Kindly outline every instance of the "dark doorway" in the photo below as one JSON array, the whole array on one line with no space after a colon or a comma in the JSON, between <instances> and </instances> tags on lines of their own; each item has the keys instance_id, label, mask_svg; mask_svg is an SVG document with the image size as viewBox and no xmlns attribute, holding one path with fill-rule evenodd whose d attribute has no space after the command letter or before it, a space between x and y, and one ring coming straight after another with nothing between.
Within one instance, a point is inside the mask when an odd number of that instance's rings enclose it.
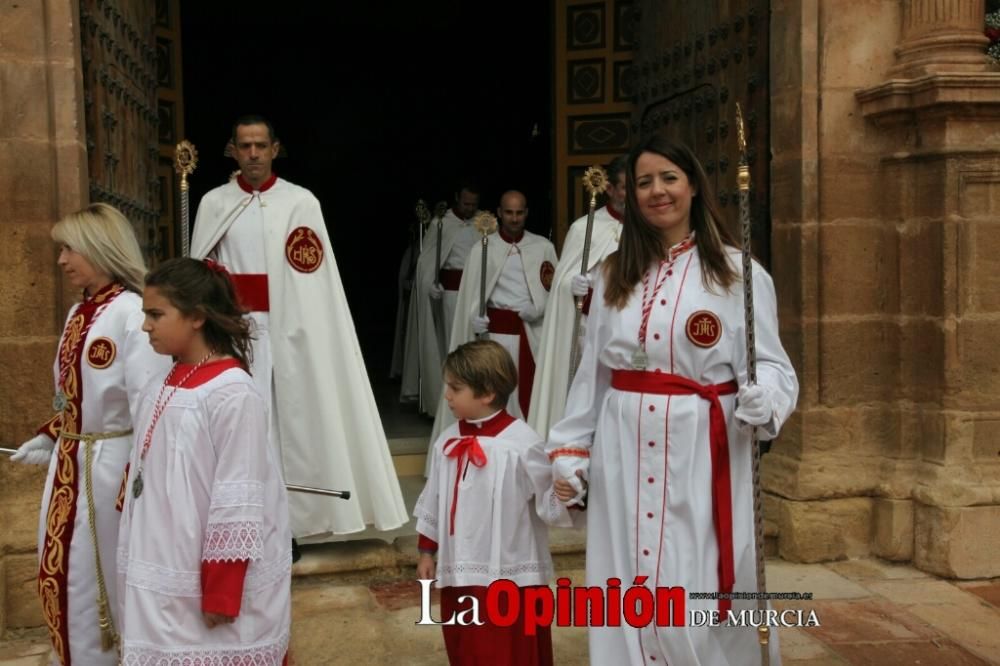
<instances>
[{"instance_id":1,"label":"dark doorway","mask_svg":"<svg viewBox=\"0 0 1000 666\"><path fill-rule=\"evenodd\" d=\"M510 0L500 3L471 0L425 0L421 2L345 3L181 0L181 16L186 136L199 148L200 164L191 185L193 207L207 190L224 183L237 165L223 155L232 120L244 112L269 116L289 154L274 163L278 174L313 191L321 202L370 376L376 382L388 377L396 303L397 277L416 198L423 197L429 205L450 195L460 178L473 178L483 188L482 208L495 209L500 192L509 188L523 189L529 198L531 231L549 235L551 190L550 86L551 22L549 5L535 0Z\"/></svg>"}]
</instances>

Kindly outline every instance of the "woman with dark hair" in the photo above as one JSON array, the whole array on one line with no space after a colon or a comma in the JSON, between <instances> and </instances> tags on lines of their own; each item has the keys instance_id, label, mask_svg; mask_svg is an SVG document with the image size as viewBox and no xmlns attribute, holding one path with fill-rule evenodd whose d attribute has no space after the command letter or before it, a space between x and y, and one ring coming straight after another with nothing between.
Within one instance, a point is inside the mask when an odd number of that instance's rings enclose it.
<instances>
[{"instance_id":1,"label":"woman with dark hair","mask_svg":"<svg viewBox=\"0 0 1000 666\"><path fill-rule=\"evenodd\" d=\"M798 390L797 378L779 339L775 296L771 277L754 262L753 280L758 383L748 385L742 284L737 270L742 256L715 207L707 177L690 149L657 136L642 142L629 154L625 221L619 247L596 280L580 368L570 389L564 418L551 429L548 446L557 493L564 502L580 503L587 492L587 585L607 586L611 578L648 587L683 587L686 592L719 593L719 599L685 598L687 610L719 611L724 626L727 612L755 608L755 602L729 600L729 593L756 591L750 426L756 426L763 440L774 438L795 407ZM618 625L590 628L591 663L674 664L717 666L760 663L760 655L753 627L699 627L629 626L627 612ZM771 644L772 664L779 662L776 639Z\"/></svg>"}]
</instances>

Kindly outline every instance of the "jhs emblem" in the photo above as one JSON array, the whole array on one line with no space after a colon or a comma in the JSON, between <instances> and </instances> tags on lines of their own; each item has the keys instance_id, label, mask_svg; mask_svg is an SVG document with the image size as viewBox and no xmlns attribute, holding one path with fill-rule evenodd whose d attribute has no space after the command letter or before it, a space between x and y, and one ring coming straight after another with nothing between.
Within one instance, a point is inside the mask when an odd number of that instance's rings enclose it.
<instances>
[{"instance_id":1,"label":"jhs emblem","mask_svg":"<svg viewBox=\"0 0 1000 666\"><path fill-rule=\"evenodd\" d=\"M693 313L688 319L686 325L686 333L689 340L697 346L705 348L714 346L722 336L722 325L718 317L713 313L705 310Z\"/></svg>"},{"instance_id":2,"label":"jhs emblem","mask_svg":"<svg viewBox=\"0 0 1000 666\"><path fill-rule=\"evenodd\" d=\"M102 337L95 340L90 346L87 353L87 360L90 365L97 369L104 369L110 366L114 361L116 357L116 347L113 341L106 337Z\"/></svg>"},{"instance_id":3,"label":"jhs emblem","mask_svg":"<svg viewBox=\"0 0 1000 666\"><path fill-rule=\"evenodd\" d=\"M290 265L299 272L308 273L316 271L321 265L323 258L323 247L315 232L306 227L299 227L292 231L286 242L286 257Z\"/></svg>"},{"instance_id":4,"label":"jhs emblem","mask_svg":"<svg viewBox=\"0 0 1000 666\"><path fill-rule=\"evenodd\" d=\"M540 280L546 291L550 291L551 286L553 279L555 270L553 264L546 260L541 266L540 271Z\"/></svg>"}]
</instances>

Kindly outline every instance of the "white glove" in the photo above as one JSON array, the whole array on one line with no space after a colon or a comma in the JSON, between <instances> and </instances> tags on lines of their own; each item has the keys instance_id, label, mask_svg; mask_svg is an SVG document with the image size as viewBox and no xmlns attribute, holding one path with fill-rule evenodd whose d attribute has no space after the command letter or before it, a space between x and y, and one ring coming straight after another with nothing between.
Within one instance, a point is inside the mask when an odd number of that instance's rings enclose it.
<instances>
[{"instance_id":1,"label":"white glove","mask_svg":"<svg viewBox=\"0 0 1000 666\"><path fill-rule=\"evenodd\" d=\"M590 277L585 274L574 274L571 280L571 291L573 296L583 298L587 295L592 286Z\"/></svg>"},{"instance_id":2,"label":"white glove","mask_svg":"<svg viewBox=\"0 0 1000 666\"><path fill-rule=\"evenodd\" d=\"M479 316L474 315L470 317L470 324L474 333L478 335L488 332L490 320L489 320L488 316L479 317Z\"/></svg>"},{"instance_id":3,"label":"white glove","mask_svg":"<svg viewBox=\"0 0 1000 666\"><path fill-rule=\"evenodd\" d=\"M527 323L533 323L540 319L544 314L544 308L540 308L530 303L518 313L520 318Z\"/></svg>"},{"instance_id":4,"label":"white glove","mask_svg":"<svg viewBox=\"0 0 1000 666\"><path fill-rule=\"evenodd\" d=\"M51 438L44 434L39 434L21 445L15 454L10 457L11 462L12 461L30 465L48 465L55 443Z\"/></svg>"},{"instance_id":5,"label":"white glove","mask_svg":"<svg viewBox=\"0 0 1000 666\"><path fill-rule=\"evenodd\" d=\"M768 389L758 384L741 386L737 395L737 407L733 415L745 424L753 426L760 426L769 423L773 417L773 404Z\"/></svg>"},{"instance_id":6,"label":"white glove","mask_svg":"<svg viewBox=\"0 0 1000 666\"><path fill-rule=\"evenodd\" d=\"M437 283L433 283L430 288L429 293L431 300L440 300L443 296L445 290L441 285Z\"/></svg>"},{"instance_id":7,"label":"white glove","mask_svg":"<svg viewBox=\"0 0 1000 666\"><path fill-rule=\"evenodd\" d=\"M582 506L585 493L585 489L583 481L588 479L590 458L586 457L563 455L559 455L552 462L553 480L567 480L577 493L573 498L563 504L570 506L577 504ZM581 470L583 474L583 479L576 475L577 470Z\"/></svg>"}]
</instances>

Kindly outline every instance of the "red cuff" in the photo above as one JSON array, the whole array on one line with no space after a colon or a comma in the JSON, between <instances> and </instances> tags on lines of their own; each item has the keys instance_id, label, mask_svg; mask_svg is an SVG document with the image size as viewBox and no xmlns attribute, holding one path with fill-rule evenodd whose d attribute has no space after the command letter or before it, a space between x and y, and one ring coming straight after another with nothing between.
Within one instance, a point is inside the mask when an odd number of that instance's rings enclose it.
<instances>
[{"instance_id":1,"label":"red cuff","mask_svg":"<svg viewBox=\"0 0 1000 666\"><path fill-rule=\"evenodd\" d=\"M43 425L36 431L36 435L42 434L46 435L55 442L59 437L59 429L61 428L62 414L58 413Z\"/></svg>"},{"instance_id":2,"label":"red cuff","mask_svg":"<svg viewBox=\"0 0 1000 666\"><path fill-rule=\"evenodd\" d=\"M244 582L249 560L240 560L236 561L203 561L201 569L202 595L202 611L208 613L215 613L230 617L238 617L240 610Z\"/></svg>"},{"instance_id":3,"label":"red cuff","mask_svg":"<svg viewBox=\"0 0 1000 666\"><path fill-rule=\"evenodd\" d=\"M438 548L437 542L422 534L418 534L418 551L433 554L437 552Z\"/></svg>"}]
</instances>

